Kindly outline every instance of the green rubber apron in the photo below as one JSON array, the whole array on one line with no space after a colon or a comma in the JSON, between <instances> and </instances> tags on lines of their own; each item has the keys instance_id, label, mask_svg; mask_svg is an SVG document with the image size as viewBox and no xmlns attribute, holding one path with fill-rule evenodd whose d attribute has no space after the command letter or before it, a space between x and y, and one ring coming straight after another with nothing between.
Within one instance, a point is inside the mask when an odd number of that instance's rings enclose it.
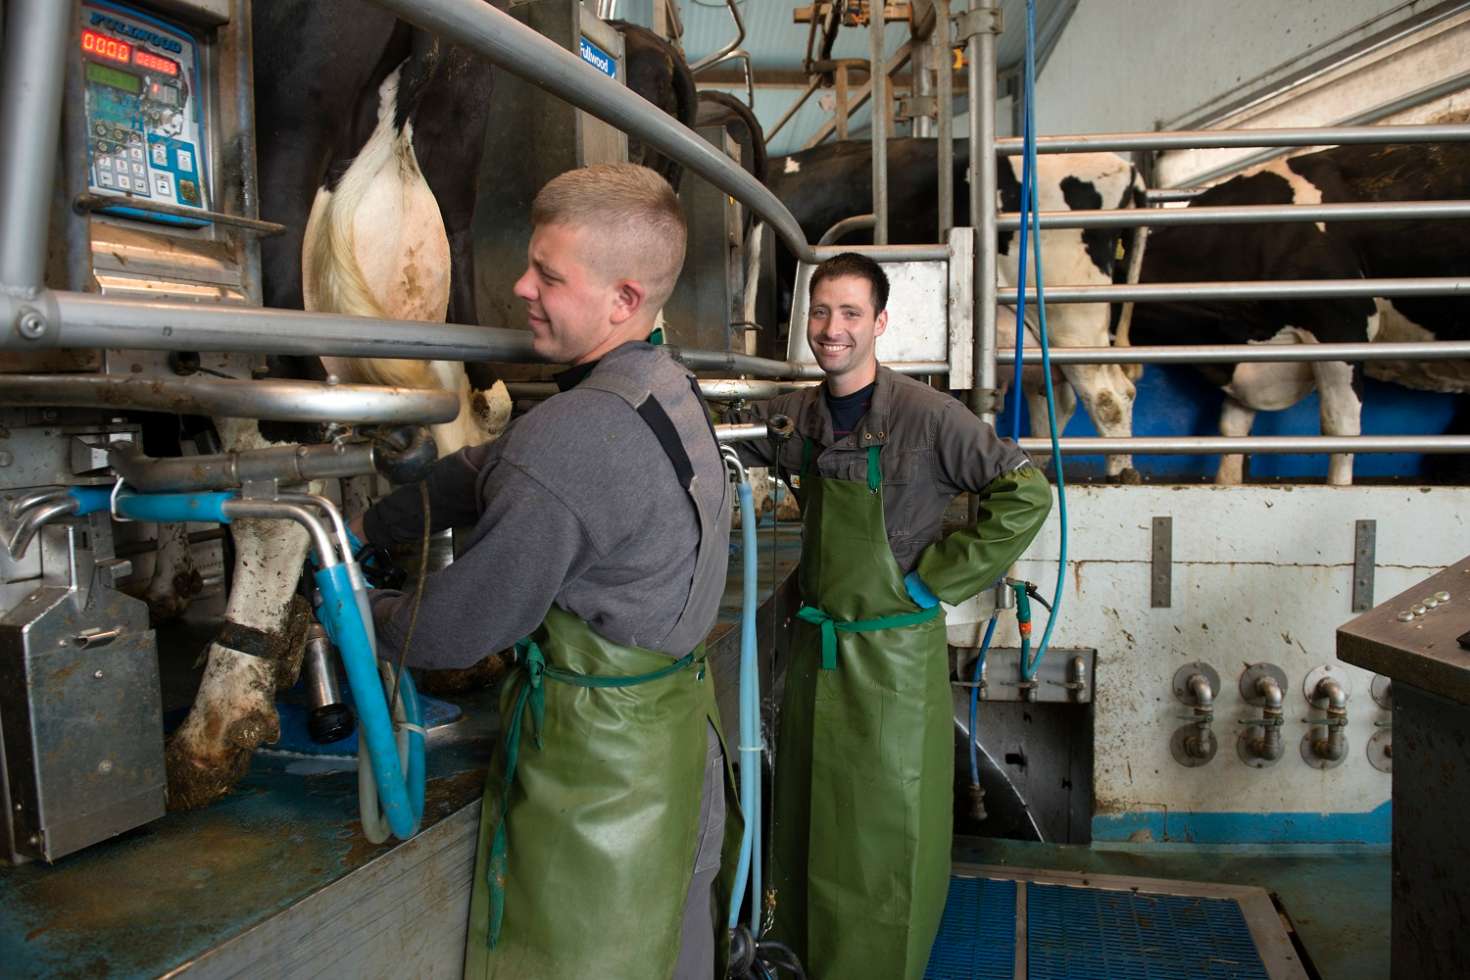
<instances>
[{"instance_id":1,"label":"green rubber apron","mask_svg":"<svg viewBox=\"0 0 1470 980\"><path fill-rule=\"evenodd\" d=\"M553 605L535 634L517 645L516 667L500 693L505 745L490 767L483 800L464 966L465 977L527 980L668 978L679 954L684 905L695 870L710 724L721 733L713 681L701 646L682 658L608 641L573 614ZM721 869L709 918L716 937L716 967L722 977L729 942L725 924L742 827L727 751L725 779L726 816ZM723 587L726 556L709 547L711 518L692 491L702 534L687 613L700 590Z\"/></svg>"},{"instance_id":2,"label":"green rubber apron","mask_svg":"<svg viewBox=\"0 0 1470 980\"><path fill-rule=\"evenodd\" d=\"M821 477L813 465L813 444L805 441L800 485L804 518L800 578L803 601L785 681L775 778L771 875L776 894L774 937L793 947L813 980L895 980L922 977L947 897L952 830L953 726L943 609L919 610L908 596L887 539L878 446L868 449L866 481Z\"/></svg>"}]
</instances>

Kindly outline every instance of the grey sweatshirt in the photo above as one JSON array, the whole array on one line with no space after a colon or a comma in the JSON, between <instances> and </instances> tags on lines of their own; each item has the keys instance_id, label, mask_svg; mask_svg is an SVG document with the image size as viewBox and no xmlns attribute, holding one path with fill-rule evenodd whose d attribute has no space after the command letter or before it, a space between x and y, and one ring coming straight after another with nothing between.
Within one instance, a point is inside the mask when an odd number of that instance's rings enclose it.
<instances>
[{"instance_id":1,"label":"grey sweatshirt","mask_svg":"<svg viewBox=\"0 0 1470 980\"><path fill-rule=\"evenodd\" d=\"M436 463L428 480L433 530L472 525L467 546L454 564L428 577L407 662L416 667L460 669L534 632L553 603L583 619L606 640L681 656L690 651L664 648L689 600L689 615L701 618L700 636L713 626L720 596L689 597L700 530L695 509L652 430L624 400L602 391L570 387L515 421L495 443L466 449ZM704 544L727 553L730 499L722 461L688 372L656 347L630 342L605 355L588 376L611 372L645 383L674 423L695 472L695 489L711 514L718 514L716 540ZM369 509L363 523L367 539L378 545L418 540L423 526L418 488L405 486ZM382 657L396 656L403 644L410 618L411 595L380 590L371 596Z\"/></svg>"}]
</instances>

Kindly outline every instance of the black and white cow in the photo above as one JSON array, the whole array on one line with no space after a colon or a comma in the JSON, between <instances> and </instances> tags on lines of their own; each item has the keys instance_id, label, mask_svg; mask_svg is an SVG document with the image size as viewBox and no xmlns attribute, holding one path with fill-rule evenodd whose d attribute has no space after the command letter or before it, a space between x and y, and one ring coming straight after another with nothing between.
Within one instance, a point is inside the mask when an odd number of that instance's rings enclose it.
<instances>
[{"instance_id":1,"label":"black and white cow","mask_svg":"<svg viewBox=\"0 0 1470 980\"><path fill-rule=\"evenodd\" d=\"M839 220L871 211L871 147L867 141L839 141L771 160L768 186L795 215L809 241L816 241ZM1130 162L1112 153L1040 156L1037 178L1040 209L1055 211L1133 207L1141 198L1142 185ZM888 141L891 244L932 242L937 235L937 142L931 139L902 138ZM1120 232L1113 230L1048 229L1041 237L1047 285L1112 284L1119 269ZM1076 393L1062 392L1058 412L1067 417L1079 399L1102 436L1131 436L1134 384L1122 367L1115 365L1069 365L1060 369ZM1108 346L1111 306L1100 304L1057 304L1048 308L1049 340L1055 346ZM954 150L955 226L969 224L968 144L959 140ZM1002 158L998 171L1000 206L1009 212L1020 209L1021 158ZM1018 233L1005 231L998 236L998 274L1002 285L1015 285L1019 278ZM777 264L780 296L788 304L794 276L794 256L780 247ZM1028 390L1034 435L1045 435L1045 404L1040 392ZM1108 475L1129 480L1137 479L1128 456L1109 458ZM842 242L872 242L867 231L847 235ZM1028 332L1035 330L1034 309L1028 309Z\"/></svg>"},{"instance_id":2,"label":"black and white cow","mask_svg":"<svg viewBox=\"0 0 1470 980\"><path fill-rule=\"evenodd\" d=\"M1354 278L1464 275L1470 266L1470 233L1463 222L1396 221L1176 227L1155 229L1150 236L1141 278L1142 282ZM1470 337L1470 299L1451 297L1393 300L1356 298L1138 304L1128 341L1144 344L1327 343ZM1398 146L1344 146L1264 164L1205 191L1190 206L1336 203L1470 198L1470 146L1463 144L1413 144ZM1256 412L1288 408L1315 390L1320 392L1322 432L1328 435L1353 436L1361 433L1362 365L1319 361L1312 364L1245 364L1200 367L1227 394L1219 427L1224 436L1247 436ZM1426 390L1465 391L1470 381L1465 362L1371 363L1371 375ZM1244 478L1244 456L1223 456L1216 482L1235 485ZM1331 460L1328 482L1337 486L1352 483L1352 456L1340 453Z\"/></svg>"},{"instance_id":3,"label":"black and white cow","mask_svg":"<svg viewBox=\"0 0 1470 980\"><path fill-rule=\"evenodd\" d=\"M621 20L608 21L623 36L625 52L626 83L629 88L687 127L695 126L698 101L695 80L681 51L671 42L645 27ZM655 169L677 192L682 176L682 166L630 135L629 140L629 161Z\"/></svg>"},{"instance_id":4,"label":"black and white cow","mask_svg":"<svg viewBox=\"0 0 1470 980\"><path fill-rule=\"evenodd\" d=\"M258 0L253 6L255 99L262 215L286 225L289 233L262 243L264 292L266 305L406 319L475 321L469 232L490 91L490 68L468 52L419 32L363 0ZM274 692L294 680L304 628L302 612L292 599L308 547L306 532L294 524L243 519L231 526L236 564L222 632L209 646L203 679L190 714L169 741L167 756L171 807L200 806L228 792L247 767L254 747L279 737ZM460 364L324 359L328 371L344 379L460 391L461 418L435 432L443 450L491 437L508 415L509 399L480 398L472 411L469 383ZM225 449L252 449L270 444L253 419L215 419Z\"/></svg>"}]
</instances>

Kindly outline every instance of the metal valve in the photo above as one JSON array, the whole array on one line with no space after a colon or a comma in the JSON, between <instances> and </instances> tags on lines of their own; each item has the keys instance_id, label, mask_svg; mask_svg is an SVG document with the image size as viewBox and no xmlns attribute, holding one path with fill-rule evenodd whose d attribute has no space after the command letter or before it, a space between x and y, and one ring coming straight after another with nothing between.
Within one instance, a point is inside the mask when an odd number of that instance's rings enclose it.
<instances>
[{"instance_id":1,"label":"metal valve","mask_svg":"<svg viewBox=\"0 0 1470 980\"><path fill-rule=\"evenodd\" d=\"M1239 692L1245 703L1262 708L1260 719L1246 719L1246 726L1237 737L1237 753L1242 762L1254 768L1264 768L1275 764L1284 755L1284 741L1282 737L1284 693L1287 682L1285 673L1273 664L1259 663L1250 666L1243 672L1239 681Z\"/></svg>"},{"instance_id":2,"label":"metal valve","mask_svg":"<svg viewBox=\"0 0 1470 980\"><path fill-rule=\"evenodd\" d=\"M1313 707L1325 709L1325 718L1312 720L1310 729L1301 739L1300 750L1303 760L1310 766L1320 769L1333 768L1341 764L1347 755L1348 747L1346 736L1348 688L1346 676L1328 665L1314 669L1307 677L1304 686L1304 693Z\"/></svg>"},{"instance_id":3,"label":"metal valve","mask_svg":"<svg viewBox=\"0 0 1470 980\"><path fill-rule=\"evenodd\" d=\"M1175 731L1170 742L1171 752L1178 763L1187 767L1203 766L1214 758L1218 747L1213 728L1215 695L1219 688L1219 677L1217 672L1207 664L1199 662L1185 665L1176 672L1173 682L1174 697L1192 708L1189 722Z\"/></svg>"}]
</instances>

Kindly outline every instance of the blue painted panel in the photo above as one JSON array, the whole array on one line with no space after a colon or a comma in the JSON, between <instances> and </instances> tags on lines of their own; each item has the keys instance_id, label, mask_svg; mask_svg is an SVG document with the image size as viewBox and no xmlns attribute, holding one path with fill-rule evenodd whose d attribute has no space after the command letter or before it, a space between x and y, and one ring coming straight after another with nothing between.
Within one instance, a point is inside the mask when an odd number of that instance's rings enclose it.
<instances>
[{"instance_id":1,"label":"blue painted panel","mask_svg":"<svg viewBox=\"0 0 1470 980\"><path fill-rule=\"evenodd\" d=\"M1267 980L1267 975L1239 906L1234 900L1141 893L1059 885L1028 884L1027 889L1027 961L1030 980L1193 980L1200 977L1227 980Z\"/></svg>"},{"instance_id":2,"label":"blue painted panel","mask_svg":"<svg viewBox=\"0 0 1470 980\"><path fill-rule=\"evenodd\" d=\"M1099 841L1127 841L1140 832L1147 832L1155 842L1216 843L1352 843L1385 844L1391 840L1391 803L1386 801L1373 810L1359 813L1333 813L1157 812L1134 812L1093 816L1092 839Z\"/></svg>"},{"instance_id":3,"label":"blue painted panel","mask_svg":"<svg viewBox=\"0 0 1470 980\"><path fill-rule=\"evenodd\" d=\"M1218 435L1219 414L1224 394L1191 367L1148 365L1137 385L1133 432L1139 436ZM1453 421L1460 396L1410 390L1399 386L1365 379L1362 433L1380 435L1434 435L1446 433ZM1315 393L1284 412L1259 412L1252 431L1254 435L1320 435L1319 398ZM1135 467L1149 479L1191 481L1213 478L1219 457L1210 456L1136 456ZM1249 461L1252 478L1325 478L1328 460L1326 455L1256 455ZM1355 459L1355 477L1422 478L1426 457L1420 454L1363 454ZM1104 456L1067 456L1068 471L1080 478L1100 478L1105 472ZM1063 435L1082 437L1099 435L1080 407ZM997 420L997 431L1006 436L1013 434L1010 401ZM1029 413L1023 400L1021 407L1021 433L1030 435ZM1011 367L1001 364L1002 377L1010 377Z\"/></svg>"}]
</instances>

